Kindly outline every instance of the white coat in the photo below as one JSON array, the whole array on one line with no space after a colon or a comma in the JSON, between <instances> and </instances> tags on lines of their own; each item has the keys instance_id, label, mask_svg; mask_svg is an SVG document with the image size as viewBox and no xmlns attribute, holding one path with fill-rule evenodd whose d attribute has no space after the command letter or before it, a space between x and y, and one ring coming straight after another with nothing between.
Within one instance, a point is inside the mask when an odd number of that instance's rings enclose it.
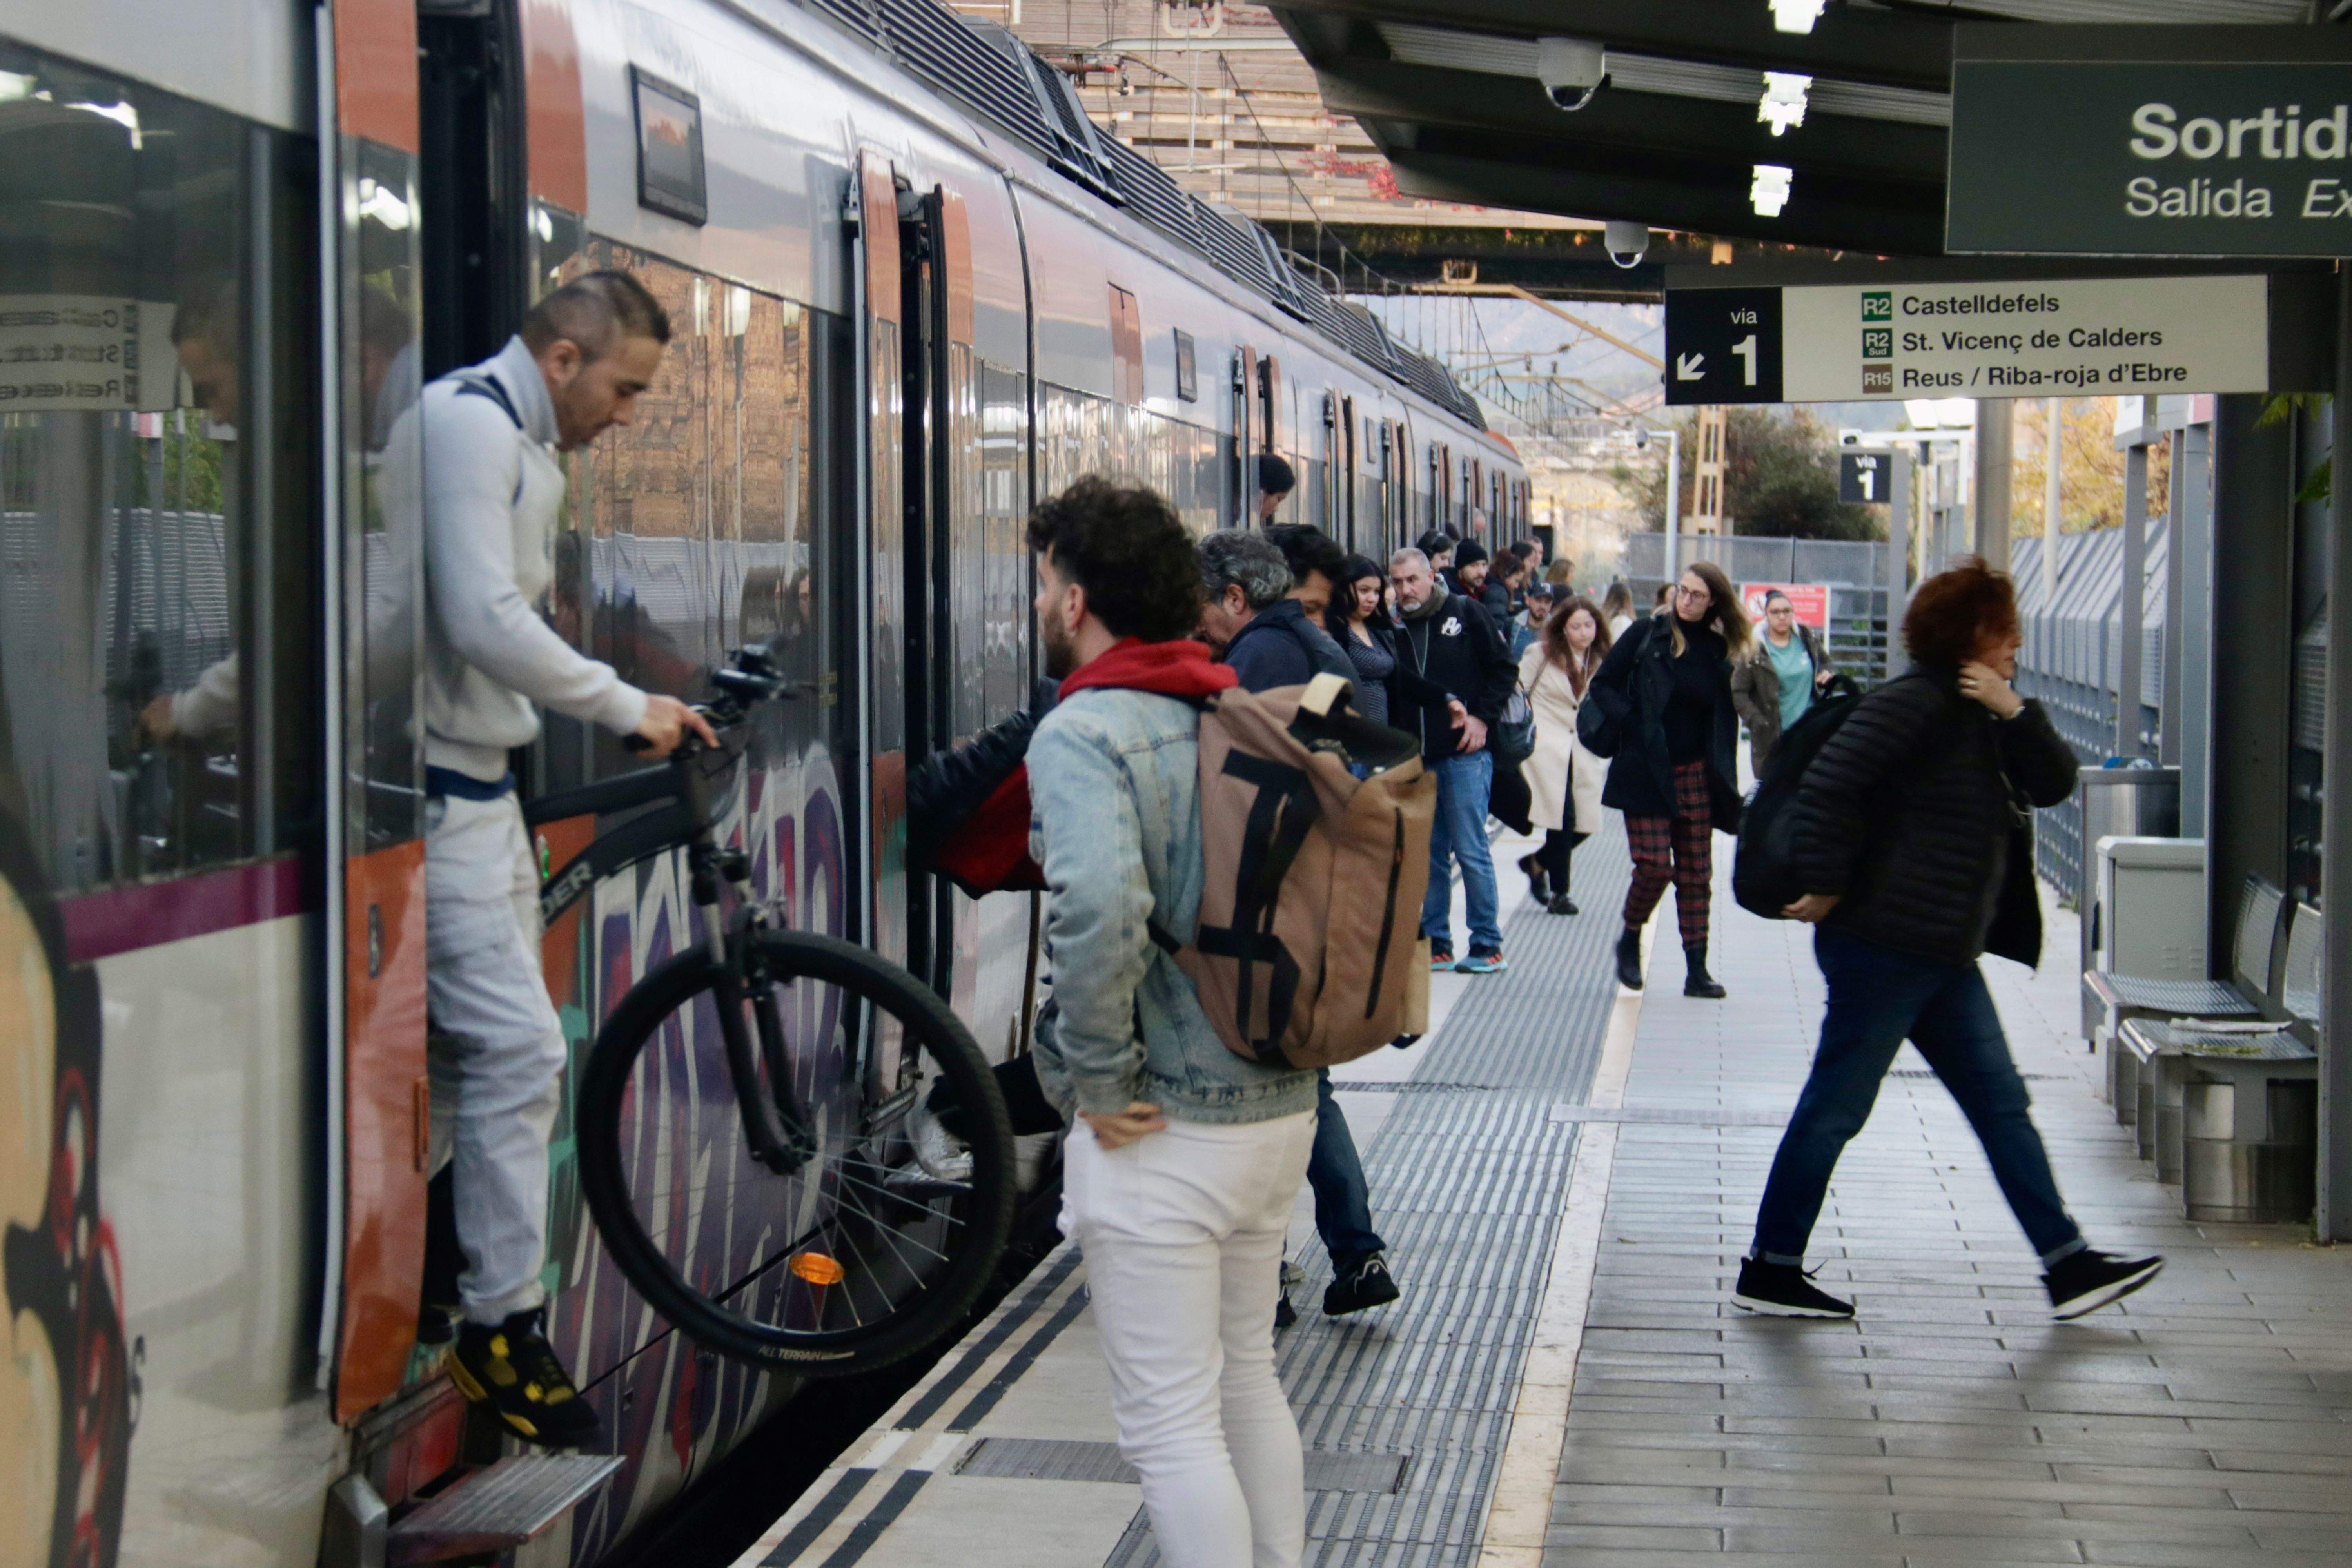
<instances>
[{"instance_id":1,"label":"white coat","mask_svg":"<svg viewBox=\"0 0 2352 1568\"><path fill-rule=\"evenodd\" d=\"M1519 663L1519 687L1528 693L1537 725L1535 748L1520 768L1530 793L1529 819L1538 828L1563 828L1570 785L1574 795L1574 831L1591 834L1600 831L1602 789L1609 763L1583 746L1575 728L1580 701L1566 671L1549 663L1544 644L1540 639L1524 651Z\"/></svg>"}]
</instances>

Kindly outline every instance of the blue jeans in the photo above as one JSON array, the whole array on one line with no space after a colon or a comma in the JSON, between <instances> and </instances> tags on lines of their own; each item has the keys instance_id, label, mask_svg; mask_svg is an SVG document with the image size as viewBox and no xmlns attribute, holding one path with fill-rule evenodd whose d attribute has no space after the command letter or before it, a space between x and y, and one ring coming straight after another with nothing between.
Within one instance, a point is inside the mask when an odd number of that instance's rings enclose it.
<instances>
[{"instance_id":1,"label":"blue jeans","mask_svg":"<svg viewBox=\"0 0 2352 1568\"><path fill-rule=\"evenodd\" d=\"M1977 965L1941 963L1830 929L1816 928L1814 951L1829 993L1817 1056L1770 1169L1757 1220L1754 1254L1770 1263L1800 1265L1840 1153L1868 1120L1878 1089L1905 1037L1909 1037L1966 1115L1990 1163L1998 1184L2031 1243L2046 1265L2084 1247L2079 1229L2066 1212L2041 1139L2028 1113L2030 1097L2011 1058L1995 1007Z\"/></svg>"},{"instance_id":2,"label":"blue jeans","mask_svg":"<svg viewBox=\"0 0 2352 1568\"><path fill-rule=\"evenodd\" d=\"M1431 841L1431 870L1420 931L1436 948L1452 951L1450 915L1452 898L1450 860L1458 858L1462 867L1472 952L1499 952L1502 944L1498 919L1498 889L1486 831L1492 781L1492 756L1484 751L1449 756L1430 768L1437 782L1437 798Z\"/></svg>"},{"instance_id":3,"label":"blue jeans","mask_svg":"<svg viewBox=\"0 0 2352 1568\"><path fill-rule=\"evenodd\" d=\"M1372 1226L1367 1180L1348 1123L1334 1098L1328 1068L1318 1069L1318 1119L1306 1177L1314 1194L1317 1230L1339 1273L1363 1257L1386 1250L1384 1242Z\"/></svg>"}]
</instances>

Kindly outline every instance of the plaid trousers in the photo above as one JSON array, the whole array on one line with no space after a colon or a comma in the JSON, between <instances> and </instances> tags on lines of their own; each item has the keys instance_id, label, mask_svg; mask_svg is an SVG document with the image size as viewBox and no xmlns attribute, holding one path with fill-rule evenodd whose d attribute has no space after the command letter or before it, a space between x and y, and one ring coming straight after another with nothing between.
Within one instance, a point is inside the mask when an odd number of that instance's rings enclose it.
<instances>
[{"instance_id":1,"label":"plaid trousers","mask_svg":"<svg viewBox=\"0 0 2352 1568\"><path fill-rule=\"evenodd\" d=\"M1674 765L1675 814L1672 817L1627 815L1626 825L1633 869L1622 916L1627 928L1638 928L1647 921L1671 881L1675 889L1678 923L1682 942L1686 947L1708 941L1712 870L1712 802L1704 759Z\"/></svg>"}]
</instances>

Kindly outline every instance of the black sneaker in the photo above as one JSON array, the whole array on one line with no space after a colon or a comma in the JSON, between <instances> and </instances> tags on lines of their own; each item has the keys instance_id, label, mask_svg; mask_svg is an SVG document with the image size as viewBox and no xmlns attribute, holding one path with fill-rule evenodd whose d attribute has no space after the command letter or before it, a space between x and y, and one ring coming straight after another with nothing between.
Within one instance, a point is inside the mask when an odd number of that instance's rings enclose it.
<instances>
[{"instance_id":1,"label":"black sneaker","mask_svg":"<svg viewBox=\"0 0 2352 1568\"><path fill-rule=\"evenodd\" d=\"M447 1346L456 1337L462 1316L461 1309L455 1304L428 1303L420 1307L416 1337L416 1343L430 1350Z\"/></svg>"},{"instance_id":2,"label":"black sneaker","mask_svg":"<svg viewBox=\"0 0 2352 1568\"><path fill-rule=\"evenodd\" d=\"M1579 907L1566 892L1554 894L1547 905L1547 913L1557 916L1572 916L1580 913Z\"/></svg>"},{"instance_id":3,"label":"black sneaker","mask_svg":"<svg viewBox=\"0 0 2352 1568\"><path fill-rule=\"evenodd\" d=\"M1372 1254L1337 1273L1324 1297L1323 1310L1327 1317L1339 1317L1399 1300L1401 1293L1380 1254Z\"/></svg>"},{"instance_id":4,"label":"black sneaker","mask_svg":"<svg viewBox=\"0 0 2352 1568\"><path fill-rule=\"evenodd\" d=\"M453 1382L470 1401L488 1406L508 1429L527 1441L549 1447L576 1448L598 1446L601 1435L596 1414L576 1390L542 1331L543 1307L515 1313L495 1326L465 1321L446 1362Z\"/></svg>"},{"instance_id":5,"label":"black sneaker","mask_svg":"<svg viewBox=\"0 0 2352 1568\"><path fill-rule=\"evenodd\" d=\"M1274 1321L1274 1328L1276 1335L1294 1326L1297 1321L1297 1314L1285 1290L1278 1294Z\"/></svg>"},{"instance_id":6,"label":"black sneaker","mask_svg":"<svg viewBox=\"0 0 2352 1568\"><path fill-rule=\"evenodd\" d=\"M2133 1292L2152 1280L2164 1266L2164 1258L2154 1256L2126 1259L2085 1248L2061 1259L2045 1270L2044 1279L2055 1321L2073 1320L2111 1303Z\"/></svg>"},{"instance_id":7,"label":"black sneaker","mask_svg":"<svg viewBox=\"0 0 2352 1568\"><path fill-rule=\"evenodd\" d=\"M1753 1258L1743 1259L1732 1300L1736 1307L1758 1314L1796 1318L1848 1320L1854 1315L1853 1306L1814 1287L1800 1266L1770 1263Z\"/></svg>"}]
</instances>

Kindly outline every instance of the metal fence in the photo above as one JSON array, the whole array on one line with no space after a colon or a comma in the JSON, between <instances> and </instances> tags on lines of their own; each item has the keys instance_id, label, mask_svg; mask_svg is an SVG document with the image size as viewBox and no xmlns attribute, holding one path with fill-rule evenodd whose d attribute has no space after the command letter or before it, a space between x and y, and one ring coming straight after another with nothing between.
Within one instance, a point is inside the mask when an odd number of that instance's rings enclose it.
<instances>
[{"instance_id":1,"label":"metal fence","mask_svg":"<svg viewBox=\"0 0 2352 1568\"><path fill-rule=\"evenodd\" d=\"M1827 640L1831 658L1842 668L1869 675L1884 668L1886 626L1885 580L1886 545L1883 542L1802 540L1677 533L1675 575L1698 560L1716 562L1734 583L1820 584L1829 588ZM1660 584L1665 581L1664 532L1628 535L1622 562L1637 608L1646 608Z\"/></svg>"},{"instance_id":2,"label":"metal fence","mask_svg":"<svg viewBox=\"0 0 2352 1568\"><path fill-rule=\"evenodd\" d=\"M2040 537L2012 541L2011 570L2016 582L2026 637L2020 658L2019 689L2041 701L2082 763L2094 765L2116 752L2116 700L2121 658L2122 532L2109 529L2060 537L2055 595L2043 580ZM1867 677L1884 669L1886 630L1885 542L1766 539L1685 534L1676 536L1675 574L1697 560L1716 561L1734 582L1820 583L1830 587L1829 648L1839 666ZM2142 693L2136 753L2154 758L2158 752L2166 673L2164 656L2168 536L2165 518L2149 519L2142 618ZM2080 896L2085 854L2079 805L2073 801L2038 814L2037 870L2070 898ZM1626 539L1622 568L1638 606L1644 609L1665 574L1664 535L1635 533Z\"/></svg>"},{"instance_id":3,"label":"metal fence","mask_svg":"<svg viewBox=\"0 0 2352 1568\"><path fill-rule=\"evenodd\" d=\"M2121 661L2122 532L2111 529L2060 537L2056 595L2050 595L2043 577L2040 537L2012 541L2011 568L2017 584L2026 638L2020 658L2019 690L2042 701L2057 730L2084 763L2095 764L2116 753L2118 678ZM2155 757L2164 696L2168 533L2164 518L2150 519L2142 605L2142 695L2136 754ZM2079 899L2084 881L2086 850L2079 805L2073 801L2037 814L2037 871L2067 896Z\"/></svg>"}]
</instances>

